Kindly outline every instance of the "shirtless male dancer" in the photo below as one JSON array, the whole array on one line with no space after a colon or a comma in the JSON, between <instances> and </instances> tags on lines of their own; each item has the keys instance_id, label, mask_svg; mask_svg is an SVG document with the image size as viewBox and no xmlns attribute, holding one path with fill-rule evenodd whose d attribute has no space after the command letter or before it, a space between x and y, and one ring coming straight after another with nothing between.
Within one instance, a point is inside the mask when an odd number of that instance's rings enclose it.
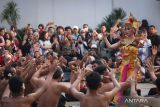
<instances>
[{"instance_id":1,"label":"shirtless male dancer","mask_svg":"<svg viewBox=\"0 0 160 107\"><path fill-rule=\"evenodd\" d=\"M80 82L84 77L86 73L86 72L82 70L81 72L81 70L77 72L79 72L79 73L78 77L74 83L72 84L70 89L73 96L79 100L80 102L80 107L108 107L108 106L110 102L114 96L120 89L121 88L119 84L115 78L115 74L112 72L109 73L109 75L115 87L114 87L112 91L101 93L98 92L98 91L101 86L101 78L99 74L95 72L93 72L86 76L86 83L88 90L87 88L87 93L85 94L78 91L77 90L76 88Z\"/></svg>"},{"instance_id":2,"label":"shirtless male dancer","mask_svg":"<svg viewBox=\"0 0 160 107\"><path fill-rule=\"evenodd\" d=\"M108 69L104 66L106 65L100 65L98 66L94 69L95 73L96 71L99 75L100 73L102 84L99 90L97 90L101 93L108 92L106 91L111 91L114 87L114 85L110 78L109 74L108 76L109 71L106 70ZM128 80L125 82L123 82L119 83L121 87L121 91L122 90L126 88L131 86L130 85L128 81ZM115 72L116 74L117 70L115 69L111 69L110 71Z\"/></svg>"},{"instance_id":3,"label":"shirtless male dancer","mask_svg":"<svg viewBox=\"0 0 160 107\"><path fill-rule=\"evenodd\" d=\"M2 96L2 107L30 107L33 102L40 97L45 90L46 90L46 86L44 85L40 88L34 93L27 95L29 96L24 96L24 92L25 88L24 83L21 77L16 76L12 77L9 81L9 85L6 88ZM11 98L10 96L11 94Z\"/></svg>"},{"instance_id":4,"label":"shirtless male dancer","mask_svg":"<svg viewBox=\"0 0 160 107\"><path fill-rule=\"evenodd\" d=\"M33 85L38 87L42 85L43 84L47 83L48 84L47 86L47 90L42 95L39 99L37 103L38 103L37 106L38 107L57 107L59 100L60 97L62 92L69 93L69 87L68 87L62 83L59 83L62 81L63 77L63 70L59 67L55 66L55 67L56 68L51 70L55 73L50 72L50 74L45 78L50 78L49 81L46 81L43 76L42 78L41 75L39 71L36 72L33 76L31 80L33 84Z\"/></svg>"}]
</instances>

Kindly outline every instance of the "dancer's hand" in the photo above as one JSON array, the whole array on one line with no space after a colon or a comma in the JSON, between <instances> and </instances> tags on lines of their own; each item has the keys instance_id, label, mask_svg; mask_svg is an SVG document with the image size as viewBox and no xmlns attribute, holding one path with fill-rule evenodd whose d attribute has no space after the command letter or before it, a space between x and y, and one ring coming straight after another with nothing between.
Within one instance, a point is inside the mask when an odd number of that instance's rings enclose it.
<instances>
[{"instance_id":1,"label":"dancer's hand","mask_svg":"<svg viewBox=\"0 0 160 107\"><path fill-rule=\"evenodd\" d=\"M54 60L53 63L50 64L49 69L50 71L54 71L59 64L59 60Z\"/></svg>"},{"instance_id":2,"label":"dancer's hand","mask_svg":"<svg viewBox=\"0 0 160 107\"><path fill-rule=\"evenodd\" d=\"M115 78L115 71L116 73L115 69L112 69L112 71L108 73L108 75L111 79Z\"/></svg>"},{"instance_id":3,"label":"dancer's hand","mask_svg":"<svg viewBox=\"0 0 160 107\"><path fill-rule=\"evenodd\" d=\"M146 62L146 64L147 68L150 73L155 71L152 61L148 59Z\"/></svg>"},{"instance_id":4,"label":"dancer's hand","mask_svg":"<svg viewBox=\"0 0 160 107\"><path fill-rule=\"evenodd\" d=\"M85 69L83 67L81 70L79 66L77 69L78 77L78 79L82 80L85 76L86 74Z\"/></svg>"}]
</instances>

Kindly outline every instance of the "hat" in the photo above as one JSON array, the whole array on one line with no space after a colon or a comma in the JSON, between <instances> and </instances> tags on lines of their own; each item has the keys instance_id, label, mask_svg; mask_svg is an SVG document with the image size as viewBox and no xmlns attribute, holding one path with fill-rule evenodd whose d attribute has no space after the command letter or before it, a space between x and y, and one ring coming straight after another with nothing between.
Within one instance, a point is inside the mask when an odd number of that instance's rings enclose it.
<instances>
[{"instance_id":1,"label":"hat","mask_svg":"<svg viewBox=\"0 0 160 107\"><path fill-rule=\"evenodd\" d=\"M92 48L97 48L97 45L96 44L92 44L91 47Z\"/></svg>"},{"instance_id":2,"label":"hat","mask_svg":"<svg viewBox=\"0 0 160 107\"><path fill-rule=\"evenodd\" d=\"M77 26L73 26L73 29L77 29L78 31L79 27Z\"/></svg>"},{"instance_id":3,"label":"hat","mask_svg":"<svg viewBox=\"0 0 160 107\"><path fill-rule=\"evenodd\" d=\"M91 62L95 61L95 57L93 56L89 56Z\"/></svg>"}]
</instances>

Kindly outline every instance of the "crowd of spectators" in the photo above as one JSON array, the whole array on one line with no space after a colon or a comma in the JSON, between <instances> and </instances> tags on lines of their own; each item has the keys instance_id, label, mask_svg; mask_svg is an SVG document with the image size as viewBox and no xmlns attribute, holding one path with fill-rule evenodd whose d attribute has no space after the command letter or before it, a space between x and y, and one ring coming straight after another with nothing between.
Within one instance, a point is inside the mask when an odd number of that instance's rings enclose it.
<instances>
[{"instance_id":1,"label":"crowd of spectators","mask_svg":"<svg viewBox=\"0 0 160 107\"><path fill-rule=\"evenodd\" d=\"M110 70L117 69L123 59L119 47L114 47L112 44L121 43L121 37L119 33L119 35L111 32L106 32L106 26L102 24L101 27L101 32L98 33L96 30L90 31L88 24L83 24L82 29L78 26L65 26L67 27L59 26L55 26L53 22L49 22L46 26L40 23L37 28L33 28L29 23L24 29L23 35L19 35L16 28L12 25L10 29L0 28L0 80L0 98L3 98L3 93L8 82L4 82L3 80L9 80L13 76L17 76L22 77L24 82L26 86L25 95L29 94L34 92L35 86L29 81L34 81L35 73L41 69L42 75L45 75L49 72L42 72L46 64L55 64L55 60L58 60L57 66L60 66L59 71L55 74L54 79L57 79L60 74L57 73L61 71L61 69L64 73L64 79L61 81L67 81L73 84L79 76L81 78L79 90L85 92L86 88L85 79L81 77L77 70L80 66L80 68L86 67L84 68L88 71L95 71L102 75L106 69ZM148 24L147 20L142 20L141 28L140 26L138 33L144 35L145 39L143 41L139 41L144 45L138 48L138 57L141 63L141 80L138 82L147 82L153 72L150 71L152 66L154 70L157 77L160 75L160 36L155 26ZM109 76L104 79L105 82L113 80L114 85L118 86L114 79L108 80ZM106 37L110 44L106 43L105 39ZM76 93L72 86L71 91ZM70 95L66 94L69 98L73 99ZM133 80L131 84L133 91ZM94 89L92 85L88 88ZM98 75L96 74L92 74L93 77ZM152 60L152 63L151 63L147 60ZM114 74L108 74L112 77ZM73 94L79 100L80 98ZM117 27L117 29L121 29L121 27ZM88 81L92 77L88 77Z\"/></svg>"}]
</instances>

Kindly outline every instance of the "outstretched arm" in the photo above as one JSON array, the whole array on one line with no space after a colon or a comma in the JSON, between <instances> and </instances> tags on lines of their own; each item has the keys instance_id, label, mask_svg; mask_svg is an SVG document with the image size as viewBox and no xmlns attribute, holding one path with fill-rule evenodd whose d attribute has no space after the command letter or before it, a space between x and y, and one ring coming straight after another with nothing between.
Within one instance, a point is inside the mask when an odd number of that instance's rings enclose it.
<instances>
[{"instance_id":1,"label":"outstretched arm","mask_svg":"<svg viewBox=\"0 0 160 107\"><path fill-rule=\"evenodd\" d=\"M31 79L31 83L35 86L37 86L38 84L38 86L42 85L45 81L50 81L52 77L52 75L53 75L56 68L59 63L58 64L58 60L54 60L52 64L49 64L49 62L47 62L43 65L42 65L38 71L36 72L35 73L32 77ZM42 79L40 79L41 75L46 75L47 77L47 79L46 80Z\"/></svg>"},{"instance_id":2,"label":"outstretched arm","mask_svg":"<svg viewBox=\"0 0 160 107\"><path fill-rule=\"evenodd\" d=\"M114 49L119 47L121 43L120 41L116 43L112 44L111 45L107 38L105 35L104 39L105 43L108 48Z\"/></svg>"},{"instance_id":3,"label":"outstretched arm","mask_svg":"<svg viewBox=\"0 0 160 107\"><path fill-rule=\"evenodd\" d=\"M43 86L38 89L37 90L35 93L29 94L29 95L25 97L26 102L30 103L31 104L32 103L40 97L46 90L46 84L43 85Z\"/></svg>"},{"instance_id":4,"label":"outstretched arm","mask_svg":"<svg viewBox=\"0 0 160 107\"><path fill-rule=\"evenodd\" d=\"M48 66L46 65L42 65L44 66L41 66L37 72L36 71L34 75L33 73L33 75L30 81L31 81L32 85L35 85L33 86L37 87L41 86L44 82L46 80L40 79L42 72L46 71Z\"/></svg>"},{"instance_id":5,"label":"outstretched arm","mask_svg":"<svg viewBox=\"0 0 160 107\"><path fill-rule=\"evenodd\" d=\"M29 73L33 70L34 67L35 69L35 64L32 62L28 62L27 66L24 68L24 70L20 75L23 79L24 77L26 81L26 77L27 78Z\"/></svg>"},{"instance_id":6,"label":"outstretched arm","mask_svg":"<svg viewBox=\"0 0 160 107\"><path fill-rule=\"evenodd\" d=\"M72 95L79 100L82 100L84 95L84 94L80 92L75 88L77 87L79 87L77 86L81 83L80 82L83 78L85 74L85 71L83 71L79 69L78 73L79 71L79 73L78 77L71 86L70 89Z\"/></svg>"},{"instance_id":7,"label":"outstretched arm","mask_svg":"<svg viewBox=\"0 0 160 107\"><path fill-rule=\"evenodd\" d=\"M148 60L146 61L146 65L152 80L155 81L157 78L154 72L155 71L152 61Z\"/></svg>"},{"instance_id":8,"label":"outstretched arm","mask_svg":"<svg viewBox=\"0 0 160 107\"><path fill-rule=\"evenodd\" d=\"M102 85L102 86L99 91L99 93L103 94L104 92L108 92L113 90L115 86L114 85L113 83L109 83ZM129 87L131 85L127 82L121 82L120 84L119 82L121 89L122 90L123 90Z\"/></svg>"},{"instance_id":9,"label":"outstretched arm","mask_svg":"<svg viewBox=\"0 0 160 107\"><path fill-rule=\"evenodd\" d=\"M108 92L105 93L105 99L109 100L110 102L114 96L121 88L120 84L118 82L115 77L115 72L113 71L112 70L109 74L110 77L115 87L114 87L112 91Z\"/></svg>"}]
</instances>

